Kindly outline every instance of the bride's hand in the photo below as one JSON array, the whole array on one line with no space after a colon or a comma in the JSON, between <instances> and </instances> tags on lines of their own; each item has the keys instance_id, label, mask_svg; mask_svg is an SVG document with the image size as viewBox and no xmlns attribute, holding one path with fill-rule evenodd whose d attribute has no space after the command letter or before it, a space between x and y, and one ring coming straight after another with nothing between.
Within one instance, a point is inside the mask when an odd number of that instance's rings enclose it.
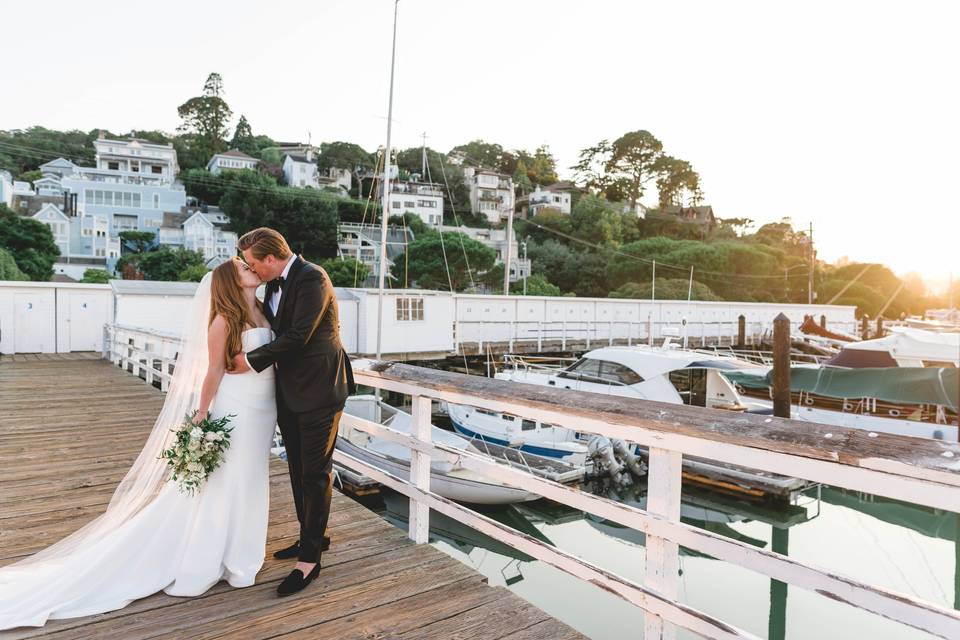
<instances>
[{"instance_id":1,"label":"bride's hand","mask_svg":"<svg viewBox=\"0 0 960 640\"><path fill-rule=\"evenodd\" d=\"M226 371L227 374L239 374L247 372L251 370L248 364L244 353L242 352L234 356L232 360L232 368Z\"/></svg>"},{"instance_id":2,"label":"bride's hand","mask_svg":"<svg viewBox=\"0 0 960 640\"><path fill-rule=\"evenodd\" d=\"M204 411L202 412L198 410L194 414L191 420L192 424L199 425L204 419L208 417L208 412Z\"/></svg>"}]
</instances>

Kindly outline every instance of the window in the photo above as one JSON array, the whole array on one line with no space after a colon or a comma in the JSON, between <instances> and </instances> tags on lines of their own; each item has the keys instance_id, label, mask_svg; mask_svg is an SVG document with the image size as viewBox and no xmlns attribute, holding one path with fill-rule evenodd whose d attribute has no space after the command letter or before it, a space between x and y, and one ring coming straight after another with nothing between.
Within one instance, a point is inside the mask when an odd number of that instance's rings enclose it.
<instances>
[{"instance_id":1,"label":"window","mask_svg":"<svg viewBox=\"0 0 960 640\"><path fill-rule=\"evenodd\" d=\"M475 410L477 413L489 416L495 416L496 414L495 412L484 409L476 408Z\"/></svg>"},{"instance_id":2,"label":"window","mask_svg":"<svg viewBox=\"0 0 960 640\"><path fill-rule=\"evenodd\" d=\"M114 161L110 161L109 163L108 161L108 169L111 170L119 170L119 162Z\"/></svg>"},{"instance_id":3,"label":"window","mask_svg":"<svg viewBox=\"0 0 960 640\"><path fill-rule=\"evenodd\" d=\"M514 416L505 414L501 415L502 420L510 422L514 422L515 420Z\"/></svg>"},{"instance_id":4,"label":"window","mask_svg":"<svg viewBox=\"0 0 960 640\"><path fill-rule=\"evenodd\" d=\"M153 204L153 208L155 209L159 209L159 194L153 194L152 198Z\"/></svg>"},{"instance_id":5,"label":"window","mask_svg":"<svg viewBox=\"0 0 960 640\"><path fill-rule=\"evenodd\" d=\"M130 171L133 172L139 172L139 162L135 162L133 160L130 165Z\"/></svg>"},{"instance_id":6,"label":"window","mask_svg":"<svg viewBox=\"0 0 960 640\"><path fill-rule=\"evenodd\" d=\"M392 208L395 209L400 209L401 207L401 202L399 201L393 201L392 204Z\"/></svg>"},{"instance_id":7,"label":"window","mask_svg":"<svg viewBox=\"0 0 960 640\"><path fill-rule=\"evenodd\" d=\"M620 364L608 361L601 361L601 368L600 377L602 380L620 383L626 385L631 385L643 382L643 378L630 368Z\"/></svg>"},{"instance_id":8,"label":"window","mask_svg":"<svg viewBox=\"0 0 960 640\"><path fill-rule=\"evenodd\" d=\"M161 174L162 172L162 167L159 165L152 165L151 170L152 174Z\"/></svg>"},{"instance_id":9,"label":"window","mask_svg":"<svg viewBox=\"0 0 960 640\"><path fill-rule=\"evenodd\" d=\"M523 419L521 429L523 431L528 431L536 429L536 422L532 420L527 419Z\"/></svg>"},{"instance_id":10,"label":"window","mask_svg":"<svg viewBox=\"0 0 960 640\"><path fill-rule=\"evenodd\" d=\"M417 205L421 207L428 208L436 208L437 204L435 201L425 200L418 200Z\"/></svg>"},{"instance_id":11,"label":"window","mask_svg":"<svg viewBox=\"0 0 960 640\"><path fill-rule=\"evenodd\" d=\"M416 206L414 202L412 201L404 201L404 205L407 209L411 209L415 207Z\"/></svg>"},{"instance_id":12,"label":"window","mask_svg":"<svg viewBox=\"0 0 960 640\"><path fill-rule=\"evenodd\" d=\"M397 298L397 321L423 321L424 317L423 298Z\"/></svg>"},{"instance_id":13,"label":"window","mask_svg":"<svg viewBox=\"0 0 960 640\"><path fill-rule=\"evenodd\" d=\"M582 380L592 382L600 382L600 361L594 359L582 358L568 369L560 373L558 377L578 380Z\"/></svg>"}]
</instances>

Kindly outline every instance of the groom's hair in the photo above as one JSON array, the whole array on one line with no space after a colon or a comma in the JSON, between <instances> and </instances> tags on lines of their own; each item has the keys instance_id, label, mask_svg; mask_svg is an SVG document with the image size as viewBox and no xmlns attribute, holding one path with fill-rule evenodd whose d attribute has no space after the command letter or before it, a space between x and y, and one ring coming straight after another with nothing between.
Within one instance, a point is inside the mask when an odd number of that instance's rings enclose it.
<instances>
[{"instance_id":1,"label":"groom's hair","mask_svg":"<svg viewBox=\"0 0 960 640\"><path fill-rule=\"evenodd\" d=\"M268 255L272 255L281 260L288 258L293 253L282 235L275 230L267 227L261 227L245 233L238 241L238 247L241 251L250 250L257 260L261 260Z\"/></svg>"}]
</instances>

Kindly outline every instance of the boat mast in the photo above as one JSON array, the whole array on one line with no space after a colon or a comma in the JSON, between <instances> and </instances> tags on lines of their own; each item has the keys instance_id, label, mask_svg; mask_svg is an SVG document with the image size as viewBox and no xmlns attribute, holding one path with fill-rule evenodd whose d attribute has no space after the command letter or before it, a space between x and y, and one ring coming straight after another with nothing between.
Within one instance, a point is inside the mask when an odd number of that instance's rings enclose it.
<instances>
[{"instance_id":1,"label":"boat mast","mask_svg":"<svg viewBox=\"0 0 960 640\"><path fill-rule=\"evenodd\" d=\"M380 255L379 262L378 303L376 349L376 357L379 361L382 356L382 341L383 303L386 265L387 228L390 209L390 183L392 118L395 60L398 6L400 0L395 0L392 47L391 56L390 82L388 108L386 146L384 160L383 195L382 198Z\"/></svg>"}]
</instances>

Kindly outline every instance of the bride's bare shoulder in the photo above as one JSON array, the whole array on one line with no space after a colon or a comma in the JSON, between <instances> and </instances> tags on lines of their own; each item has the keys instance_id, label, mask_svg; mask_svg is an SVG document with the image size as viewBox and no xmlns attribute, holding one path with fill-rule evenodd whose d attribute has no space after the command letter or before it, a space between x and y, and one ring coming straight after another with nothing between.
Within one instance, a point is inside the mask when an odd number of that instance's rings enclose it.
<instances>
[{"instance_id":1,"label":"bride's bare shoulder","mask_svg":"<svg viewBox=\"0 0 960 640\"><path fill-rule=\"evenodd\" d=\"M208 334L210 337L219 336L226 336L228 329L228 324L225 318L221 315L216 315L211 321L208 330Z\"/></svg>"}]
</instances>

